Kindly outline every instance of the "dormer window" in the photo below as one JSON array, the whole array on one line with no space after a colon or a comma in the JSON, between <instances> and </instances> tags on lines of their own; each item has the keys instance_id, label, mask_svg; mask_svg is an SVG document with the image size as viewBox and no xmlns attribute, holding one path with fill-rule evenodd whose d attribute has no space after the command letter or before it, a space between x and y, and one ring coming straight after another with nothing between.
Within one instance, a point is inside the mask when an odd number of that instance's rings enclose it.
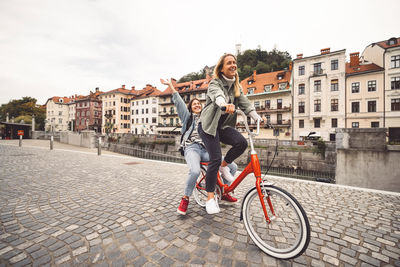
<instances>
[{"instance_id":1,"label":"dormer window","mask_svg":"<svg viewBox=\"0 0 400 267\"><path fill-rule=\"evenodd\" d=\"M287 85L287 83L285 82L283 83L279 83L279 90L285 90Z\"/></svg>"},{"instance_id":2,"label":"dormer window","mask_svg":"<svg viewBox=\"0 0 400 267\"><path fill-rule=\"evenodd\" d=\"M248 80L248 85L250 85L254 83L254 80Z\"/></svg>"},{"instance_id":3,"label":"dormer window","mask_svg":"<svg viewBox=\"0 0 400 267\"><path fill-rule=\"evenodd\" d=\"M264 85L264 91L266 92L270 92L272 89L272 85Z\"/></svg>"},{"instance_id":4,"label":"dormer window","mask_svg":"<svg viewBox=\"0 0 400 267\"><path fill-rule=\"evenodd\" d=\"M253 86L252 88L248 88L248 93L246 94L250 95L255 93L254 92L255 88Z\"/></svg>"},{"instance_id":5,"label":"dormer window","mask_svg":"<svg viewBox=\"0 0 400 267\"><path fill-rule=\"evenodd\" d=\"M196 84L196 88L200 88L200 84Z\"/></svg>"},{"instance_id":6,"label":"dormer window","mask_svg":"<svg viewBox=\"0 0 400 267\"><path fill-rule=\"evenodd\" d=\"M283 76L279 75L278 78L278 80L282 80L283 78Z\"/></svg>"},{"instance_id":7,"label":"dormer window","mask_svg":"<svg viewBox=\"0 0 400 267\"><path fill-rule=\"evenodd\" d=\"M387 42L388 45L393 45L397 44L397 38L390 38Z\"/></svg>"}]
</instances>

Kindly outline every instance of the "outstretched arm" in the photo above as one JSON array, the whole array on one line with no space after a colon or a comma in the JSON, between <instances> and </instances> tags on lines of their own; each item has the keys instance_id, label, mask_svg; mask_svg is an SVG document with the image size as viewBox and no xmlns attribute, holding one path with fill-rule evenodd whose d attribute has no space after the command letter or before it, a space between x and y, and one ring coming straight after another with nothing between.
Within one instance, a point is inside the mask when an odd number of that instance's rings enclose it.
<instances>
[{"instance_id":1,"label":"outstretched arm","mask_svg":"<svg viewBox=\"0 0 400 267\"><path fill-rule=\"evenodd\" d=\"M173 92L173 93L177 92L174 87L172 83L171 79L165 79L167 80L161 79L160 78L160 82L165 85L168 85L171 89Z\"/></svg>"}]
</instances>

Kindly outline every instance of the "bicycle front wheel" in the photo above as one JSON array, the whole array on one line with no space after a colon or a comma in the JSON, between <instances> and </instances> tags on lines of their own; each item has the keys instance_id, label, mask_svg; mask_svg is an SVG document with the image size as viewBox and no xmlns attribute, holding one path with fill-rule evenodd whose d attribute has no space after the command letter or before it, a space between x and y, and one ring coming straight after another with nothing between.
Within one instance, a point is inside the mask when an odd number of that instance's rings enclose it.
<instances>
[{"instance_id":1,"label":"bicycle front wheel","mask_svg":"<svg viewBox=\"0 0 400 267\"><path fill-rule=\"evenodd\" d=\"M243 200L242 209L242 214L245 227L250 237L257 246L267 254L278 259L290 259L301 255L306 249L310 240L310 225L308 219L304 210L295 198L291 194L280 188L270 185L261 187L265 193L264 200L268 215L272 221L268 223L264 215L259 196L255 187L248 192ZM271 205L267 204L270 200ZM276 215L273 215L272 209Z\"/></svg>"}]
</instances>

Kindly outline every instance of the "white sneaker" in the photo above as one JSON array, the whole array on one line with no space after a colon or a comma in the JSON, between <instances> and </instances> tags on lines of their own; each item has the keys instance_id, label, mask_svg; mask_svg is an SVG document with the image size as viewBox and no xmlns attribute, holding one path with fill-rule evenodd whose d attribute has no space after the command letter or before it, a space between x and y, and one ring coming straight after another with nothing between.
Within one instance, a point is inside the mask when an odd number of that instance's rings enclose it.
<instances>
[{"instance_id":1,"label":"white sneaker","mask_svg":"<svg viewBox=\"0 0 400 267\"><path fill-rule=\"evenodd\" d=\"M218 203L215 197L214 198L206 201L206 210L208 214L215 214L220 212L220 210L218 204Z\"/></svg>"},{"instance_id":2,"label":"white sneaker","mask_svg":"<svg viewBox=\"0 0 400 267\"><path fill-rule=\"evenodd\" d=\"M222 167L221 165L219 169L219 170L221 174L222 178L223 178L230 183L232 183L235 179L230 172L230 170L228 166Z\"/></svg>"}]
</instances>

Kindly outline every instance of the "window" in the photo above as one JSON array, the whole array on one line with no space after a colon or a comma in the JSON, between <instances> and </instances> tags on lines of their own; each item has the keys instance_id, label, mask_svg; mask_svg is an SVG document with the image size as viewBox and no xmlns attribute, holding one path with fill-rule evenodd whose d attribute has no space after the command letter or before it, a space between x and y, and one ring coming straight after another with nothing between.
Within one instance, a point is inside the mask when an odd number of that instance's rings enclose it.
<instances>
[{"instance_id":1,"label":"window","mask_svg":"<svg viewBox=\"0 0 400 267\"><path fill-rule=\"evenodd\" d=\"M272 88L272 85L265 85L264 88L265 93L266 92L270 92Z\"/></svg>"},{"instance_id":2,"label":"window","mask_svg":"<svg viewBox=\"0 0 400 267\"><path fill-rule=\"evenodd\" d=\"M305 94L305 85L303 84L299 84L298 89L298 94L300 95Z\"/></svg>"},{"instance_id":3,"label":"window","mask_svg":"<svg viewBox=\"0 0 400 267\"><path fill-rule=\"evenodd\" d=\"M257 108L261 107L260 106L260 102L259 101L255 101L254 103L254 107Z\"/></svg>"},{"instance_id":4,"label":"window","mask_svg":"<svg viewBox=\"0 0 400 267\"><path fill-rule=\"evenodd\" d=\"M170 107L170 113L173 114L174 112L174 107Z\"/></svg>"},{"instance_id":5,"label":"window","mask_svg":"<svg viewBox=\"0 0 400 267\"><path fill-rule=\"evenodd\" d=\"M148 118L146 118L146 124L148 124Z\"/></svg>"},{"instance_id":6,"label":"window","mask_svg":"<svg viewBox=\"0 0 400 267\"><path fill-rule=\"evenodd\" d=\"M248 93L246 94L250 95L254 93L254 89L255 89L253 86L252 88L248 88Z\"/></svg>"},{"instance_id":7,"label":"window","mask_svg":"<svg viewBox=\"0 0 400 267\"><path fill-rule=\"evenodd\" d=\"M157 118L155 117L152 118L152 123L156 123L157 122Z\"/></svg>"},{"instance_id":8,"label":"window","mask_svg":"<svg viewBox=\"0 0 400 267\"><path fill-rule=\"evenodd\" d=\"M178 126L179 122L179 118L176 118L176 123Z\"/></svg>"},{"instance_id":9,"label":"window","mask_svg":"<svg viewBox=\"0 0 400 267\"><path fill-rule=\"evenodd\" d=\"M392 90L399 89L400 89L400 77L392 77L391 80L391 88Z\"/></svg>"},{"instance_id":10,"label":"window","mask_svg":"<svg viewBox=\"0 0 400 267\"><path fill-rule=\"evenodd\" d=\"M146 104L148 104L148 99L146 99Z\"/></svg>"},{"instance_id":11,"label":"window","mask_svg":"<svg viewBox=\"0 0 400 267\"><path fill-rule=\"evenodd\" d=\"M320 128L321 127L320 124L320 119L314 119L314 128Z\"/></svg>"},{"instance_id":12,"label":"window","mask_svg":"<svg viewBox=\"0 0 400 267\"><path fill-rule=\"evenodd\" d=\"M331 111L338 111L338 99L331 99Z\"/></svg>"},{"instance_id":13,"label":"window","mask_svg":"<svg viewBox=\"0 0 400 267\"><path fill-rule=\"evenodd\" d=\"M359 107L360 103L358 102L352 102L352 113L359 113L360 111Z\"/></svg>"},{"instance_id":14,"label":"window","mask_svg":"<svg viewBox=\"0 0 400 267\"><path fill-rule=\"evenodd\" d=\"M299 66L298 71L299 69L299 76L301 76L305 74L305 66L303 65L304 66Z\"/></svg>"},{"instance_id":15,"label":"window","mask_svg":"<svg viewBox=\"0 0 400 267\"><path fill-rule=\"evenodd\" d=\"M331 121L331 127L333 128L337 128L338 127L338 123L337 118L332 118Z\"/></svg>"},{"instance_id":16,"label":"window","mask_svg":"<svg viewBox=\"0 0 400 267\"><path fill-rule=\"evenodd\" d=\"M80 112L77 112L77 117L80 117Z\"/></svg>"},{"instance_id":17,"label":"window","mask_svg":"<svg viewBox=\"0 0 400 267\"><path fill-rule=\"evenodd\" d=\"M391 111L400 111L400 98L395 98L397 99L391 99Z\"/></svg>"},{"instance_id":18,"label":"window","mask_svg":"<svg viewBox=\"0 0 400 267\"><path fill-rule=\"evenodd\" d=\"M146 114L148 114L148 108L146 108Z\"/></svg>"},{"instance_id":19,"label":"window","mask_svg":"<svg viewBox=\"0 0 400 267\"><path fill-rule=\"evenodd\" d=\"M299 102L298 111L298 113L305 113L305 102Z\"/></svg>"},{"instance_id":20,"label":"window","mask_svg":"<svg viewBox=\"0 0 400 267\"><path fill-rule=\"evenodd\" d=\"M265 100L265 105L266 109L270 109L270 100Z\"/></svg>"},{"instance_id":21,"label":"window","mask_svg":"<svg viewBox=\"0 0 400 267\"><path fill-rule=\"evenodd\" d=\"M360 84L359 82L355 82L353 83L352 84L352 93L359 93L360 89Z\"/></svg>"},{"instance_id":22,"label":"window","mask_svg":"<svg viewBox=\"0 0 400 267\"><path fill-rule=\"evenodd\" d=\"M314 74L322 74L321 63L315 63L314 66Z\"/></svg>"},{"instance_id":23,"label":"window","mask_svg":"<svg viewBox=\"0 0 400 267\"><path fill-rule=\"evenodd\" d=\"M282 114L277 114L277 123L278 125L282 125Z\"/></svg>"},{"instance_id":24,"label":"window","mask_svg":"<svg viewBox=\"0 0 400 267\"><path fill-rule=\"evenodd\" d=\"M173 126L173 118L170 118L170 125Z\"/></svg>"},{"instance_id":25,"label":"window","mask_svg":"<svg viewBox=\"0 0 400 267\"><path fill-rule=\"evenodd\" d=\"M152 103L155 104L157 103L157 99L156 98L152 98Z\"/></svg>"},{"instance_id":26,"label":"window","mask_svg":"<svg viewBox=\"0 0 400 267\"><path fill-rule=\"evenodd\" d=\"M299 120L299 128L304 128L304 120Z\"/></svg>"},{"instance_id":27,"label":"window","mask_svg":"<svg viewBox=\"0 0 400 267\"><path fill-rule=\"evenodd\" d=\"M400 55L395 55L397 56L391 56L391 68L399 68L400 66Z\"/></svg>"},{"instance_id":28,"label":"window","mask_svg":"<svg viewBox=\"0 0 400 267\"><path fill-rule=\"evenodd\" d=\"M319 98L318 100L314 100L314 111L316 112L320 112L321 110L321 101Z\"/></svg>"},{"instance_id":29,"label":"window","mask_svg":"<svg viewBox=\"0 0 400 267\"><path fill-rule=\"evenodd\" d=\"M371 128L379 128L379 122L371 122Z\"/></svg>"},{"instance_id":30,"label":"window","mask_svg":"<svg viewBox=\"0 0 400 267\"><path fill-rule=\"evenodd\" d=\"M338 81L338 79L333 79L335 80L331 80L331 91L338 91L339 89L338 84L339 86Z\"/></svg>"},{"instance_id":31,"label":"window","mask_svg":"<svg viewBox=\"0 0 400 267\"><path fill-rule=\"evenodd\" d=\"M59 122L59 124L62 124L62 119L60 117Z\"/></svg>"},{"instance_id":32,"label":"window","mask_svg":"<svg viewBox=\"0 0 400 267\"><path fill-rule=\"evenodd\" d=\"M331 70L337 70L338 68L338 60L336 59L334 60L332 60L331 63Z\"/></svg>"},{"instance_id":33,"label":"window","mask_svg":"<svg viewBox=\"0 0 400 267\"><path fill-rule=\"evenodd\" d=\"M314 92L321 92L321 80L317 80L315 81L314 82Z\"/></svg>"},{"instance_id":34,"label":"window","mask_svg":"<svg viewBox=\"0 0 400 267\"><path fill-rule=\"evenodd\" d=\"M268 114L266 115L267 123L271 123L270 115Z\"/></svg>"},{"instance_id":35,"label":"window","mask_svg":"<svg viewBox=\"0 0 400 267\"><path fill-rule=\"evenodd\" d=\"M282 99L277 99L277 109L282 109Z\"/></svg>"},{"instance_id":36,"label":"window","mask_svg":"<svg viewBox=\"0 0 400 267\"><path fill-rule=\"evenodd\" d=\"M352 128L359 128L359 122L352 122Z\"/></svg>"},{"instance_id":37,"label":"window","mask_svg":"<svg viewBox=\"0 0 400 267\"><path fill-rule=\"evenodd\" d=\"M279 90L285 90L287 86L287 85L286 81L285 83L279 83Z\"/></svg>"},{"instance_id":38,"label":"window","mask_svg":"<svg viewBox=\"0 0 400 267\"><path fill-rule=\"evenodd\" d=\"M62 111L59 111L59 114L57 115L62 116Z\"/></svg>"},{"instance_id":39,"label":"window","mask_svg":"<svg viewBox=\"0 0 400 267\"><path fill-rule=\"evenodd\" d=\"M368 112L376 112L376 101L368 101Z\"/></svg>"},{"instance_id":40,"label":"window","mask_svg":"<svg viewBox=\"0 0 400 267\"><path fill-rule=\"evenodd\" d=\"M368 81L368 92L371 92L376 91L376 80L370 80L372 81Z\"/></svg>"},{"instance_id":41,"label":"window","mask_svg":"<svg viewBox=\"0 0 400 267\"><path fill-rule=\"evenodd\" d=\"M279 136L279 129L274 129L273 132L273 136Z\"/></svg>"},{"instance_id":42,"label":"window","mask_svg":"<svg viewBox=\"0 0 400 267\"><path fill-rule=\"evenodd\" d=\"M157 112L157 110L155 106L154 108L153 106L152 111L153 114Z\"/></svg>"},{"instance_id":43,"label":"window","mask_svg":"<svg viewBox=\"0 0 400 267\"><path fill-rule=\"evenodd\" d=\"M142 125L144 122L144 118L142 118Z\"/></svg>"}]
</instances>

